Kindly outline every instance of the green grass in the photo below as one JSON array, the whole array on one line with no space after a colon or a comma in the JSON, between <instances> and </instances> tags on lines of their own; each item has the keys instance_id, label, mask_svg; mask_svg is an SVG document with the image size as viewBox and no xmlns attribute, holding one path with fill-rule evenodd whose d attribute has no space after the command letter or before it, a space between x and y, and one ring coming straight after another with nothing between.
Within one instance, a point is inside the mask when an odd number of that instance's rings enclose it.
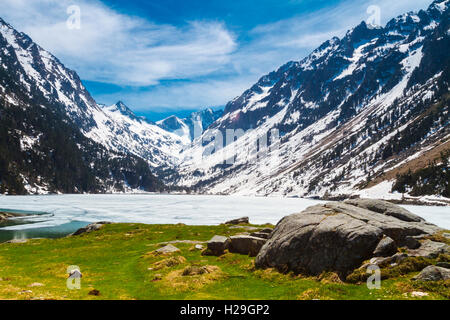
<instances>
[{"instance_id":1,"label":"green grass","mask_svg":"<svg viewBox=\"0 0 450 320\"><path fill-rule=\"evenodd\" d=\"M223 226L148 225L134 224L114 224L105 226L99 231L84 235L53 240L32 240L23 244L0 244L0 299L196 299L287 299L291 300L302 299L414 299L409 293L419 291L430 293L427 297L415 299L444 299L448 298L449 283L415 283L410 280L418 272L413 272L383 281L381 290L369 290L365 284L342 283L333 273L325 274L320 277L306 277L290 274L281 274L273 270L254 270L254 259L247 256L227 253L221 257L202 256L200 251L194 249L194 244L174 244L181 252L166 256L153 254L155 250L162 246L161 242L176 240L189 240L206 241L216 234L221 235L231 235L246 231ZM79 266L83 275L80 290L70 290L66 288L67 268L70 264ZM207 267L210 272L192 276L183 276L183 271L192 266ZM100 292L100 296L88 295L94 289ZM34 283L40 283L44 286L29 287Z\"/></svg>"}]
</instances>

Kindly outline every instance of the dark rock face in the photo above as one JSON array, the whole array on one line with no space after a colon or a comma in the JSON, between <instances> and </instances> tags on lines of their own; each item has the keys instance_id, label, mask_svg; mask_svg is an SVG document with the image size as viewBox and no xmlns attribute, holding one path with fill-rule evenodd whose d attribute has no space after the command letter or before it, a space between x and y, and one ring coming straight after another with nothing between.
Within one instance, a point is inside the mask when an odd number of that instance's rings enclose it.
<instances>
[{"instance_id":1,"label":"dark rock face","mask_svg":"<svg viewBox=\"0 0 450 320\"><path fill-rule=\"evenodd\" d=\"M225 222L225 224L230 225L247 224L249 223L249 218L247 217L243 217L241 218L232 220Z\"/></svg>"},{"instance_id":2,"label":"dark rock face","mask_svg":"<svg viewBox=\"0 0 450 320\"><path fill-rule=\"evenodd\" d=\"M269 239L270 235L270 233L266 233L259 231L261 232L255 232L250 234L250 236L251 236L264 239Z\"/></svg>"},{"instance_id":3,"label":"dark rock face","mask_svg":"<svg viewBox=\"0 0 450 320\"><path fill-rule=\"evenodd\" d=\"M89 225L83 228L78 229L77 231L72 234L72 236L77 236L82 234L100 230L103 226L107 224L111 224L111 222L98 222Z\"/></svg>"},{"instance_id":4,"label":"dark rock face","mask_svg":"<svg viewBox=\"0 0 450 320\"><path fill-rule=\"evenodd\" d=\"M397 252L397 247L394 240L389 237L385 237L380 241L375 250L373 254L376 257L386 257L391 256Z\"/></svg>"},{"instance_id":5,"label":"dark rock face","mask_svg":"<svg viewBox=\"0 0 450 320\"><path fill-rule=\"evenodd\" d=\"M434 266L428 266L420 272L420 274L413 278L413 280L426 281L434 281L449 280L450 278L450 270L445 268Z\"/></svg>"},{"instance_id":6,"label":"dark rock face","mask_svg":"<svg viewBox=\"0 0 450 320\"><path fill-rule=\"evenodd\" d=\"M280 221L267 242L261 250L256 259L256 266L260 268L267 268L272 267L284 272L291 271L308 274L317 275L324 271L334 271L344 275L360 266L362 262L373 257L376 250L385 247L392 251L394 246L402 246L407 236L424 236L433 234L440 230L437 226L423 222L407 222L398 218L345 203L328 203L311 207L300 213L285 217ZM411 219L420 220L408 212L401 215L407 216ZM375 208L383 207L385 202L374 203ZM391 211L401 212L400 209L392 207ZM392 240L381 240L388 237Z\"/></svg>"},{"instance_id":7,"label":"dark rock face","mask_svg":"<svg viewBox=\"0 0 450 320\"><path fill-rule=\"evenodd\" d=\"M219 256L225 253L223 252L228 249L229 245L229 238L222 236L215 235L207 244L207 249L205 253L207 255Z\"/></svg>"},{"instance_id":8,"label":"dark rock face","mask_svg":"<svg viewBox=\"0 0 450 320\"><path fill-rule=\"evenodd\" d=\"M253 257L257 255L260 251L263 246L266 242L266 239L245 235L238 235L230 237L230 241L229 250L232 253L236 253L248 255Z\"/></svg>"}]
</instances>

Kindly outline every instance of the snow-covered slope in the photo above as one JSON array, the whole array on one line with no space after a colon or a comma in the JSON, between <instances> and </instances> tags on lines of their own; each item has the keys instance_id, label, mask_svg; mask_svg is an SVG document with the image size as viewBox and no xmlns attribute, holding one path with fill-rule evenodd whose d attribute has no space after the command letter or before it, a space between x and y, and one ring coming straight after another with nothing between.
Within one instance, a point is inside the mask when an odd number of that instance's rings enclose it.
<instances>
[{"instance_id":1,"label":"snow-covered slope","mask_svg":"<svg viewBox=\"0 0 450 320\"><path fill-rule=\"evenodd\" d=\"M157 125L167 131L174 133L179 136L185 140L190 142L201 135L208 127L218 119L219 119L223 112L222 110L214 111L210 108L197 112L192 113L187 118L181 119L175 116L171 116L167 118L157 122Z\"/></svg>"},{"instance_id":2,"label":"snow-covered slope","mask_svg":"<svg viewBox=\"0 0 450 320\"><path fill-rule=\"evenodd\" d=\"M407 159L437 148L445 149L449 142L448 109L448 97L450 66L449 1L437 0L426 10L402 15L392 20L384 27L375 28L364 23L349 31L342 39L334 38L326 42L300 62L290 62L260 79L258 83L228 104L223 115L196 141L195 146L184 153L185 160L173 179L174 183L192 186L202 192L232 194L277 194L295 196L332 196L360 193L359 189L371 187L373 183L383 181L383 176ZM226 130L236 129L238 138L224 148L221 139L226 142ZM273 144L264 154L264 143ZM385 194L390 192L389 186L383 189Z\"/></svg>"},{"instance_id":3,"label":"snow-covered slope","mask_svg":"<svg viewBox=\"0 0 450 320\"><path fill-rule=\"evenodd\" d=\"M29 97L43 96L42 104L53 104L58 106L80 129L85 136L105 146L110 150L128 153L141 157L150 163L154 167L169 167L175 164L184 142L177 135L164 131L156 125L147 122L143 119L135 116L132 111L121 102L111 107L103 108L94 101L75 72L66 68L57 58L33 42L27 35L18 32L11 26L0 19L0 34L3 40L2 47L4 54L19 64L14 70L10 70L4 60L1 68L6 72L16 72L20 80L20 85L25 88ZM8 94L6 99L13 104L16 100L14 90ZM0 86L0 92L5 92L4 88Z\"/></svg>"},{"instance_id":4,"label":"snow-covered slope","mask_svg":"<svg viewBox=\"0 0 450 320\"><path fill-rule=\"evenodd\" d=\"M94 110L92 116L96 125L86 132L86 136L106 146L110 149L116 151L134 154L148 161L152 167L171 167L179 161L178 156L186 143L176 135L166 131L155 125L148 122L143 118L138 117L127 107L121 101L116 104L108 107L100 106Z\"/></svg>"}]
</instances>

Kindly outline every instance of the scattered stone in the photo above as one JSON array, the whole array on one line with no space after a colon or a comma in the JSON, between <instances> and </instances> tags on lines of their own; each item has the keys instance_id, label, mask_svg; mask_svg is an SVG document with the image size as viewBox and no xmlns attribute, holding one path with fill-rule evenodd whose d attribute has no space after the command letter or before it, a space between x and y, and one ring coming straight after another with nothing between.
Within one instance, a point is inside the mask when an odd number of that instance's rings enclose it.
<instances>
[{"instance_id":1,"label":"scattered stone","mask_svg":"<svg viewBox=\"0 0 450 320\"><path fill-rule=\"evenodd\" d=\"M219 270L219 268L215 266L201 266L203 267L195 266L189 266L183 270L182 276L193 276L206 274L213 273Z\"/></svg>"},{"instance_id":2,"label":"scattered stone","mask_svg":"<svg viewBox=\"0 0 450 320\"><path fill-rule=\"evenodd\" d=\"M161 281L162 279L162 275L160 274L156 274L153 279L152 281L155 281L153 282L157 281Z\"/></svg>"},{"instance_id":3,"label":"scattered stone","mask_svg":"<svg viewBox=\"0 0 450 320\"><path fill-rule=\"evenodd\" d=\"M450 233L443 233L442 236L448 239L450 239Z\"/></svg>"},{"instance_id":4,"label":"scattered stone","mask_svg":"<svg viewBox=\"0 0 450 320\"><path fill-rule=\"evenodd\" d=\"M202 250L205 248L203 247L205 246L199 244L195 245L194 249L195 248L197 250Z\"/></svg>"},{"instance_id":5,"label":"scattered stone","mask_svg":"<svg viewBox=\"0 0 450 320\"><path fill-rule=\"evenodd\" d=\"M376 248L373 253L373 256L378 257L386 257L391 256L397 252L397 247L393 239L389 237L384 237L378 244Z\"/></svg>"},{"instance_id":6,"label":"scattered stone","mask_svg":"<svg viewBox=\"0 0 450 320\"><path fill-rule=\"evenodd\" d=\"M399 206L386 201L381 200L367 199L352 199L350 200L346 200L345 203L371 211L383 214L389 216L394 217L402 221L409 222L422 222L426 220L418 216Z\"/></svg>"},{"instance_id":7,"label":"scattered stone","mask_svg":"<svg viewBox=\"0 0 450 320\"><path fill-rule=\"evenodd\" d=\"M288 216L282 219L272 233L270 238L262 248L256 259L255 264L257 268L275 268L283 272L292 271L296 273L304 273L312 275L318 275L325 271L332 271L344 276L351 272L365 261L371 259L380 241L385 237L391 238L398 247L402 246L405 241L406 237L432 235L442 230L436 226L425 222L402 208L384 201L370 200L370 202L363 202L354 200L354 202L347 201L346 203L333 202L310 207L301 213ZM398 263L391 259L392 263Z\"/></svg>"},{"instance_id":8,"label":"scattered stone","mask_svg":"<svg viewBox=\"0 0 450 320\"><path fill-rule=\"evenodd\" d=\"M78 229L77 231L70 235L71 236L77 236L82 234L100 230L104 225L109 224L113 224L110 222L98 222L96 223L90 224L87 226L83 228Z\"/></svg>"},{"instance_id":9,"label":"scattered stone","mask_svg":"<svg viewBox=\"0 0 450 320\"><path fill-rule=\"evenodd\" d=\"M429 296L429 293L417 291L413 291L412 293L411 291L411 296L414 297L424 297Z\"/></svg>"},{"instance_id":10,"label":"scattered stone","mask_svg":"<svg viewBox=\"0 0 450 320\"><path fill-rule=\"evenodd\" d=\"M21 290L23 291L19 292L19 294L29 294L33 292L30 290Z\"/></svg>"},{"instance_id":11,"label":"scattered stone","mask_svg":"<svg viewBox=\"0 0 450 320\"><path fill-rule=\"evenodd\" d=\"M69 274L68 278L73 279L78 279L82 278L82 274L79 269L74 269L69 272Z\"/></svg>"},{"instance_id":12,"label":"scattered stone","mask_svg":"<svg viewBox=\"0 0 450 320\"><path fill-rule=\"evenodd\" d=\"M206 255L219 256L224 254L224 251L228 249L229 245L229 238L222 236L215 235L207 244L207 249L204 254Z\"/></svg>"},{"instance_id":13,"label":"scattered stone","mask_svg":"<svg viewBox=\"0 0 450 320\"><path fill-rule=\"evenodd\" d=\"M26 243L29 241L26 239L15 239L8 241L5 243L14 244L21 244Z\"/></svg>"},{"instance_id":14,"label":"scattered stone","mask_svg":"<svg viewBox=\"0 0 450 320\"><path fill-rule=\"evenodd\" d=\"M242 235L243 236L234 236L230 237L229 251L233 253L245 254L253 257L257 256L262 247L266 243L267 239L258 238L258 237Z\"/></svg>"},{"instance_id":15,"label":"scattered stone","mask_svg":"<svg viewBox=\"0 0 450 320\"><path fill-rule=\"evenodd\" d=\"M259 231L261 233L271 234L272 233L274 229L272 228L266 228Z\"/></svg>"},{"instance_id":16,"label":"scattered stone","mask_svg":"<svg viewBox=\"0 0 450 320\"><path fill-rule=\"evenodd\" d=\"M231 225L248 224L249 222L249 217L242 217L242 218L231 220L224 223L227 225Z\"/></svg>"},{"instance_id":17,"label":"scattered stone","mask_svg":"<svg viewBox=\"0 0 450 320\"><path fill-rule=\"evenodd\" d=\"M412 279L414 280L427 281L432 281L449 280L450 278L450 270L448 269L436 266L429 266L424 269L416 276Z\"/></svg>"},{"instance_id":18,"label":"scattered stone","mask_svg":"<svg viewBox=\"0 0 450 320\"><path fill-rule=\"evenodd\" d=\"M44 286L44 284L35 282L36 283L33 283L27 286L30 287L40 287Z\"/></svg>"},{"instance_id":19,"label":"scattered stone","mask_svg":"<svg viewBox=\"0 0 450 320\"><path fill-rule=\"evenodd\" d=\"M178 244L201 244L205 242L193 240L173 240L175 241L171 241L158 243L158 245Z\"/></svg>"},{"instance_id":20,"label":"scattered stone","mask_svg":"<svg viewBox=\"0 0 450 320\"><path fill-rule=\"evenodd\" d=\"M251 233L250 236L251 236L264 239L268 239L270 236L270 234L269 233L257 232L253 232L255 233Z\"/></svg>"},{"instance_id":21,"label":"scattered stone","mask_svg":"<svg viewBox=\"0 0 450 320\"><path fill-rule=\"evenodd\" d=\"M417 238L409 236L407 237L405 237L405 239L403 243L404 246L410 249L418 249L421 245L420 241Z\"/></svg>"},{"instance_id":22,"label":"scattered stone","mask_svg":"<svg viewBox=\"0 0 450 320\"><path fill-rule=\"evenodd\" d=\"M439 262L435 264L437 265L436 266L448 269L450 269L450 263L448 262Z\"/></svg>"},{"instance_id":23,"label":"scattered stone","mask_svg":"<svg viewBox=\"0 0 450 320\"><path fill-rule=\"evenodd\" d=\"M94 289L92 290L87 294L95 296L100 296L100 291L98 290Z\"/></svg>"},{"instance_id":24,"label":"scattered stone","mask_svg":"<svg viewBox=\"0 0 450 320\"><path fill-rule=\"evenodd\" d=\"M365 269L369 266L372 265L376 265L381 267L389 265L394 265L398 264L405 259L408 258L408 255L404 253L396 253L396 254L390 257L376 257L371 259L369 263L363 265L358 269Z\"/></svg>"},{"instance_id":25,"label":"scattered stone","mask_svg":"<svg viewBox=\"0 0 450 320\"><path fill-rule=\"evenodd\" d=\"M432 241L430 240L425 240L418 249L413 250L409 250L409 255L419 257L429 258L432 259L437 258L439 254L449 254L450 252L450 246L444 243Z\"/></svg>"},{"instance_id":26,"label":"scattered stone","mask_svg":"<svg viewBox=\"0 0 450 320\"><path fill-rule=\"evenodd\" d=\"M173 253L178 252L181 250L171 244L170 244L156 250L155 251L156 253L163 254L169 254Z\"/></svg>"},{"instance_id":27,"label":"scattered stone","mask_svg":"<svg viewBox=\"0 0 450 320\"><path fill-rule=\"evenodd\" d=\"M257 231L261 228L250 226L234 225L232 226L230 226L229 229L243 229L249 231Z\"/></svg>"}]
</instances>

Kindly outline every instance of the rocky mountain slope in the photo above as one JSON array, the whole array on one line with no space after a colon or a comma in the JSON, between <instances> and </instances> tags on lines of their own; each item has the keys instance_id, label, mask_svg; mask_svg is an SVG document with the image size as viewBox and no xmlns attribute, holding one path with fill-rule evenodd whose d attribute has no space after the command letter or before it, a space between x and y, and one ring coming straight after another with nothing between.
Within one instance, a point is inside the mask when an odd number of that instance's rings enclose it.
<instances>
[{"instance_id":1,"label":"rocky mountain slope","mask_svg":"<svg viewBox=\"0 0 450 320\"><path fill-rule=\"evenodd\" d=\"M76 73L64 67L59 60L33 42L27 35L18 32L5 22L0 19L0 149L0 192L12 194L58 192L69 193L76 192L103 192L126 191L140 189L148 191L160 190L162 185L150 172L149 164L154 167L170 165L173 157L181 147L181 141L178 137L140 119L125 115L110 108L103 109L98 106L84 87Z\"/></svg>"},{"instance_id":2,"label":"rocky mountain slope","mask_svg":"<svg viewBox=\"0 0 450 320\"><path fill-rule=\"evenodd\" d=\"M442 170L434 170L437 176L430 179L411 181L409 185L397 186L396 190L405 193L412 192L412 184L425 185L433 179L432 193L450 197L448 173L448 156L450 131L448 118L450 62L450 1L437 0L426 10L408 13L391 20L385 27L372 27L363 22L348 32L342 39L334 38L326 42L300 62L290 62L262 78L252 87L227 105L223 115L196 142L195 146L184 153L185 162L172 178L175 184L193 185L198 191L211 193L333 197L348 195L401 198L402 193L392 194L393 186L401 175L408 172L441 165ZM226 130L236 129L235 136L226 144Z\"/></svg>"}]
</instances>

